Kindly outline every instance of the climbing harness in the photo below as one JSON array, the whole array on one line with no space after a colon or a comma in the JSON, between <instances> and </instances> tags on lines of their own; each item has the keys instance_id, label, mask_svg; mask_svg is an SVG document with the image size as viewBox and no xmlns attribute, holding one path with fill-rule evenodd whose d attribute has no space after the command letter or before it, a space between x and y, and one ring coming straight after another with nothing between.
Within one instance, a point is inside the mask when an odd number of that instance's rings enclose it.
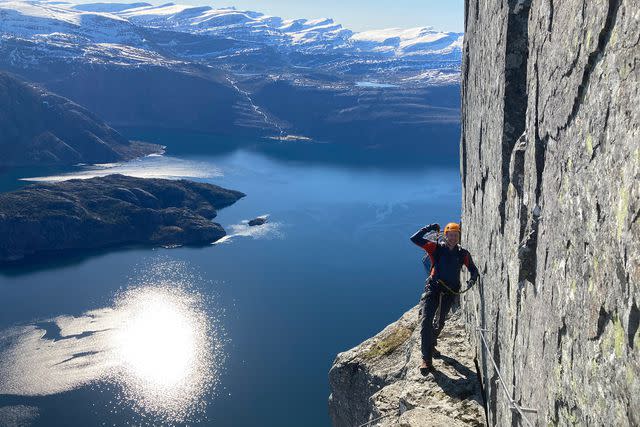
<instances>
[{"instance_id":1,"label":"climbing harness","mask_svg":"<svg viewBox=\"0 0 640 427\"><path fill-rule=\"evenodd\" d=\"M435 329L440 329L444 326L440 324L440 315L442 307L442 301L444 293L441 292L439 296L438 302L438 306L435 312L433 323ZM448 287L444 281L438 278L437 283L444 287L448 293L455 295L462 295L468 291L474 286L477 281L472 284L465 289L459 292L457 292Z\"/></svg>"},{"instance_id":2,"label":"climbing harness","mask_svg":"<svg viewBox=\"0 0 640 427\"><path fill-rule=\"evenodd\" d=\"M475 284L475 282L474 282L465 289L461 291L455 291L448 287L444 281L438 278L437 283L444 287L450 294L457 295L461 295L465 293L471 289Z\"/></svg>"}]
</instances>

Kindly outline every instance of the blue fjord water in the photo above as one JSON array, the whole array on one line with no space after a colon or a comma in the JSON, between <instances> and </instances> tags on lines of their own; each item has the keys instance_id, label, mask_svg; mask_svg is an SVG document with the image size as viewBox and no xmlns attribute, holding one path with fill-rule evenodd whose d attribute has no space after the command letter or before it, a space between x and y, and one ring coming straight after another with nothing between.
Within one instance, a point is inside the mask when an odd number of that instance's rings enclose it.
<instances>
[{"instance_id":1,"label":"blue fjord water","mask_svg":"<svg viewBox=\"0 0 640 427\"><path fill-rule=\"evenodd\" d=\"M231 236L223 242L206 247L156 248L131 247L113 250L75 253L0 270L0 420L21 420L34 425L122 425L193 424L231 426L327 426L328 371L336 354L372 336L418 302L424 278L420 250L409 243L408 236L425 223L457 220L460 214L460 181L457 159L431 159L427 156L397 155L365 155L360 152L337 152L329 145L314 147L311 152L293 145L246 141L240 144L227 138L178 133L134 131L138 137L168 145L167 154L121 164L65 170L24 170L0 175L3 190L25 184L15 178L70 173L84 177L115 172L144 176L186 177L239 190L248 195L229 208L220 211L217 219ZM246 220L268 214L269 222L261 227L247 227Z\"/></svg>"}]
</instances>

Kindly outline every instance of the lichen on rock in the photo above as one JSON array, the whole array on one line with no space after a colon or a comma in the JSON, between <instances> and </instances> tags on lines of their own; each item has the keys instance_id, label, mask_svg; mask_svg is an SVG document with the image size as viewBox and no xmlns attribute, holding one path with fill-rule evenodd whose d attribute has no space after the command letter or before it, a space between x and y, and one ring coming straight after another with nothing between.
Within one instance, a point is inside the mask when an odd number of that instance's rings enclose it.
<instances>
[{"instance_id":1,"label":"lichen on rock","mask_svg":"<svg viewBox=\"0 0 640 427\"><path fill-rule=\"evenodd\" d=\"M462 303L469 325L478 324L489 330L489 349L479 354L487 387L489 425L516 425L526 423L510 406L509 398L538 412L524 415L532 425L640 425L640 351L634 344L638 321L637 305L640 300L640 222L640 165L637 159L640 146L640 44L640 1L538 0L467 2L463 61L461 165L463 188L463 219L466 245L483 266L484 289ZM509 397L493 379L497 377L488 356L495 358L508 387ZM514 51L524 60L513 62Z\"/></svg>"}]
</instances>

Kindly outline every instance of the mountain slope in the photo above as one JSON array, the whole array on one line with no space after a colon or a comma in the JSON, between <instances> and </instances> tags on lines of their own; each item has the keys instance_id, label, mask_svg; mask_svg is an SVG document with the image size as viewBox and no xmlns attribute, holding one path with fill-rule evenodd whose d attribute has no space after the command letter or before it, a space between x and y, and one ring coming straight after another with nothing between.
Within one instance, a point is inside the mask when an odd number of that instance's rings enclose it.
<instances>
[{"instance_id":1,"label":"mountain slope","mask_svg":"<svg viewBox=\"0 0 640 427\"><path fill-rule=\"evenodd\" d=\"M76 6L62 2L10 1L0 3L0 68L21 75L94 111L114 126L157 127L274 138L303 136L305 140L344 143L378 149L382 147L399 151L417 147L435 154L454 156L458 149L442 140L453 142L459 133L459 102L450 103L450 98L458 99L462 34L441 32L428 27L405 30L390 30L353 33L329 19L302 19L288 20L251 11L201 6L94 3Z\"/></svg>"},{"instance_id":2,"label":"mountain slope","mask_svg":"<svg viewBox=\"0 0 640 427\"><path fill-rule=\"evenodd\" d=\"M0 164L5 165L100 163L116 161L159 151L161 147L151 144L130 142L87 110L64 98L25 83L5 73L0 73Z\"/></svg>"},{"instance_id":3,"label":"mountain slope","mask_svg":"<svg viewBox=\"0 0 640 427\"><path fill-rule=\"evenodd\" d=\"M256 12L231 8L216 9L206 6L191 6L169 3L158 6L143 3L121 4L94 3L74 6L64 3L9 1L0 4L0 17L3 23L0 33L6 37L37 41L59 48L71 45L84 50L100 51L102 44L127 46L149 52L145 56L152 57L167 47L179 47L172 52L179 59L199 62L215 60L260 56L263 69L297 66L309 66L311 60L316 69L354 71L355 64L370 74L377 74L380 68L379 60L387 71L411 70L412 75L418 75L426 69L442 69L454 73L459 73L462 34L437 31L430 27L401 30L395 29L355 33L328 19L302 19L288 20ZM178 40L187 34L211 39L240 42L225 51L204 49L193 51L180 49ZM269 56L274 50L282 60L271 63ZM170 32L178 38L167 40L158 33ZM165 43L154 43L157 36L165 39Z\"/></svg>"}]
</instances>

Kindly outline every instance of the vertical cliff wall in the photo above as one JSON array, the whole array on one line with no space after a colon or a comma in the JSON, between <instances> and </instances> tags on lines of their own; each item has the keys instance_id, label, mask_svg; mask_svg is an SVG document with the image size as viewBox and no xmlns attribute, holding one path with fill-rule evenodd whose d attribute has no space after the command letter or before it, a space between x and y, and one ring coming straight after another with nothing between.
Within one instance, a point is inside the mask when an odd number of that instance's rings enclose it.
<instances>
[{"instance_id":1,"label":"vertical cliff wall","mask_svg":"<svg viewBox=\"0 0 640 427\"><path fill-rule=\"evenodd\" d=\"M463 244L471 250L484 277L483 288L462 300L469 325L486 327L490 352L497 362L512 398L521 405L539 411L526 417L533 425L640 425L640 186L640 0L465 0L465 41L463 58L461 169L463 184ZM511 409L486 352L478 350L487 392L490 425L524 425L528 422Z\"/></svg>"}]
</instances>

